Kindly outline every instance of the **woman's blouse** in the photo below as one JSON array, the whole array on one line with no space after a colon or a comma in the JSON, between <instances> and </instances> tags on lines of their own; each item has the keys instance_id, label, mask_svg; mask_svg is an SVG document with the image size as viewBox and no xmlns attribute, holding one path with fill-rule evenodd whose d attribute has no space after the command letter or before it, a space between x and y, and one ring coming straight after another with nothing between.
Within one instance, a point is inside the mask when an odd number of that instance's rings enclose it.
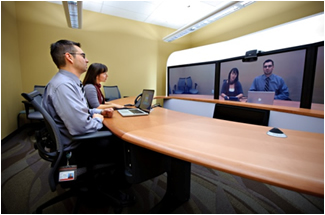
<instances>
[{"instance_id":1,"label":"woman's blouse","mask_svg":"<svg viewBox=\"0 0 325 215\"><path fill-rule=\"evenodd\" d=\"M100 104L98 98L98 96L96 88L93 84L87 84L84 86L85 94L86 97L90 108L98 108ZM104 99L103 97L103 101L105 102Z\"/></svg>"},{"instance_id":2,"label":"woman's blouse","mask_svg":"<svg viewBox=\"0 0 325 215\"><path fill-rule=\"evenodd\" d=\"M225 81L222 86L221 93L223 93L227 95L228 96L236 96L240 94L243 94L242 86L240 82L239 81L235 83L235 90L231 92L230 90L229 92L229 86L227 82L228 81Z\"/></svg>"}]
</instances>

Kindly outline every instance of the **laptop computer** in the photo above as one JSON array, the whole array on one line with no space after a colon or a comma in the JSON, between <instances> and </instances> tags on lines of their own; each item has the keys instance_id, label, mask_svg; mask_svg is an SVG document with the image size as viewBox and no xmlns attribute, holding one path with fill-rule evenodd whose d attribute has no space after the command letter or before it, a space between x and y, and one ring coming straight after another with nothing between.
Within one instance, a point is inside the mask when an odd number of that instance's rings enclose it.
<instances>
[{"instance_id":1,"label":"laptop computer","mask_svg":"<svg viewBox=\"0 0 325 215\"><path fill-rule=\"evenodd\" d=\"M265 91L248 91L248 97L247 102L252 103L264 104L268 104L273 105L274 98L275 92Z\"/></svg>"},{"instance_id":2,"label":"laptop computer","mask_svg":"<svg viewBox=\"0 0 325 215\"><path fill-rule=\"evenodd\" d=\"M144 116L149 115L154 95L154 90L143 89L141 100L139 108L121 109L117 110L119 114L123 116L123 117L134 116Z\"/></svg>"}]
</instances>

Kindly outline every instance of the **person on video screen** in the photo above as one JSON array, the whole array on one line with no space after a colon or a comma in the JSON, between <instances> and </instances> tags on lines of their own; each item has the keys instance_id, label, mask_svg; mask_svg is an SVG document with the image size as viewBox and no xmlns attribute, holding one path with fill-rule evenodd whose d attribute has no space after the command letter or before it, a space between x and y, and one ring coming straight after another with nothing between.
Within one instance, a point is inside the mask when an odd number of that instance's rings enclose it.
<instances>
[{"instance_id":1,"label":"person on video screen","mask_svg":"<svg viewBox=\"0 0 325 215\"><path fill-rule=\"evenodd\" d=\"M243 98L243 92L241 83L239 81L239 72L237 68L232 68L229 73L228 75L228 79L224 80L221 91L221 96L228 101L229 97L237 97L239 100L242 96Z\"/></svg>"},{"instance_id":2,"label":"person on video screen","mask_svg":"<svg viewBox=\"0 0 325 215\"><path fill-rule=\"evenodd\" d=\"M290 100L289 96L289 92L288 88L283 79L283 78L277 75L273 74L274 64L273 60L269 59L265 61L264 60L263 67L264 74L256 77L255 78L249 90L250 91L271 91L275 92L275 96L274 99L281 100Z\"/></svg>"}]
</instances>

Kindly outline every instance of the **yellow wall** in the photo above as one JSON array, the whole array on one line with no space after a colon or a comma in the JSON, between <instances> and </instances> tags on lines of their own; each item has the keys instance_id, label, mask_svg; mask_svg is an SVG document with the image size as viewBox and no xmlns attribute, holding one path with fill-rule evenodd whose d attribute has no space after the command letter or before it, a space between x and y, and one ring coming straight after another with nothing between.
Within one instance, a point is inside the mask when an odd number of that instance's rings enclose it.
<instances>
[{"instance_id":1,"label":"yellow wall","mask_svg":"<svg viewBox=\"0 0 325 215\"><path fill-rule=\"evenodd\" d=\"M229 17L225 18L179 40L168 43L163 42L162 38L176 30L172 29L83 10L83 22L82 29L72 29L67 27L63 6L47 2L35 1L19 1L15 2L1 1L1 34L2 38L1 63L1 140L17 129L16 116L23 109L21 92L31 92L35 84L46 85L51 77L58 71L51 59L49 52L50 44L60 39L67 39L80 42L91 64L97 62L106 64L109 68L109 77L105 85L118 85L122 96L134 96L141 92L143 88L156 89L156 95L165 95L166 65L168 57L172 52L189 48L218 42L230 39L302 17L323 11L323 2L284 3L274 2L257 2L242 11L261 6L259 18L254 18L256 13L244 14L240 11ZM247 20L253 24L240 25L243 17ZM278 10L280 15L275 15ZM271 14L265 17L265 13ZM223 25L222 31L219 25Z\"/></svg>"},{"instance_id":2,"label":"yellow wall","mask_svg":"<svg viewBox=\"0 0 325 215\"><path fill-rule=\"evenodd\" d=\"M21 102L22 100L21 94L22 90L22 86L21 69L19 56L18 31L16 23L16 12L14 3L10 2L1 2L1 17L2 15L1 24L1 137L2 139L8 135L12 132L17 128L16 117L19 112L23 107Z\"/></svg>"},{"instance_id":3,"label":"yellow wall","mask_svg":"<svg viewBox=\"0 0 325 215\"><path fill-rule=\"evenodd\" d=\"M184 38L177 43L167 44L161 40L166 35L171 33L173 29L157 26L87 11L83 11L83 29L72 29L67 27L63 6L46 2L1 2L2 10L2 70L1 99L2 103L1 112L1 138L3 139L17 128L16 116L23 109L21 92L31 92L35 84L46 85L57 70L50 56L50 44L60 39L70 39L81 43L81 47L87 55L90 63L98 62L106 64L109 68L109 77L105 85L118 85L122 96L134 96L142 92L143 88L156 89L156 95L161 95L165 93L165 78L167 57L174 51L189 48L189 38Z\"/></svg>"},{"instance_id":4,"label":"yellow wall","mask_svg":"<svg viewBox=\"0 0 325 215\"><path fill-rule=\"evenodd\" d=\"M105 85L118 85L122 94L132 96L141 92L143 88L151 88L156 89L156 79L157 73L165 72L165 63L169 54L176 50L182 49L188 47L188 42L184 45L174 44L164 46L161 37L173 30L170 29L144 23L114 17L83 10L83 25L81 30L68 28L66 22L62 5L53 4L44 2L20 2L16 4L18 18L19 38L21 54L21 60L23 84L23 90L30 91L35 83L46 84L57 71L55 66L50 57L49 50L50 44L60 39L68 39L80 42L83 50L87 55L90 64L96 62L105 63L109 68L109 77ZM34 15L35 8L47 8L43 5L48 5L49 9L44 11L40 10ZM51 24L44 23L43 17L50 17ZM162 60L165 62L157 69L157 63ZM160 56L162 52L167 52L168 55ZM157 91L156 93L160 94L164 92Z\"/></svg>"}]
</instances>

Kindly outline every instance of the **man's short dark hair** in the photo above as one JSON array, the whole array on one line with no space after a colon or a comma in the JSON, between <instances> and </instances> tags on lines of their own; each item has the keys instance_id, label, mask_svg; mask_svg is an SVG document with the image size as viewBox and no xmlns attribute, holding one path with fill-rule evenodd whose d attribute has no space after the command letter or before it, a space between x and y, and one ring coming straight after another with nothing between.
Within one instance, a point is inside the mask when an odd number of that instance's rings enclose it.
<instances>
[{"instance_id":1,"label":"man's short dark hair","mask_svg":"<svg viewBox=\"0 0 325 215\"><path fill-rule=\"evenodd\" d=\"M67 40L60 40L56 42L51 44L50 51L51 56L54 63L56 64L57 68L60 68L61 66L65 66L65 58L64 54L67 52L72 53L76 51L75 47L73 46L77 46L80 47L80 43L75 42Z\"/></svg>"},{"instance_id":2,"label":"man's short dark hair","mask_svg":"<svg viewBox=\"0 0 325 215\"><path fill-rule=\"evenodd\" d=\"M271 62L274 67L274 63L273 60L269 59L268 59L264 61L263 65L268 62Z\"/></svg>"}]
</instances>

